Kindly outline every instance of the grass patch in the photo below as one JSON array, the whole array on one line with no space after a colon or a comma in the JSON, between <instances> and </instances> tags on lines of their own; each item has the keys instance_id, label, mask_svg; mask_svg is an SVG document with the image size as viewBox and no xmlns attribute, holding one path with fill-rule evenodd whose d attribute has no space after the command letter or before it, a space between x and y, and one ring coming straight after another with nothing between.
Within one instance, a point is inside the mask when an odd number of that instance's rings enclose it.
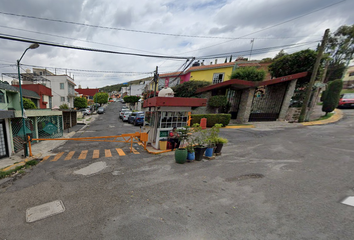
<instances>
[{"instance_id":1,"label":"grass patch","mask_svg":"<svg viewBox=\"0 0 354 240\"><path fill-rule=\"evenodd\" d=\"M316 121L321 120L325 120L329 118L335 114L333 113L328 113L328 114L317 119Z\"/></svg>"},{"instance_id":2,"label":"grass patch","mask_svg":"<svg viewBox=\"0 0 354 240\"><path fill-rule=\"evenodd\" d=\"M317 105L323 105L323 102L318 102Z\"/></svg>"},{"instance_id":3,"label":"grass patch","mask_svg":"<svg viewBox=\"0 0 354 240\"><path fill-rule=\"evenodd\" d=\"M32 160L27 162L24 165L15 167L16 168L6 171L0 171L0 179L4 178L13 174L17 172L22 173L24 173L24 171L20 169L26 168L25 169L31 168L31 167L36 165L39 162L36 160Z\"/></svg>"},{"instance_id":4,"label":"grass patch","mask_svg":"<svg viewBox=\"0 0 354 240\"><path fill-rule=\"evenodd\" d=\"M90 121L92 119L90 118L85 121Z\"/></svg>"},{"instance_id":5,"label":"grass patch","mask_svg":"<svg viewBox=\"0 0 354 240\"><path fill-rule=\"evenodd\" d=\"M84 118L77 118L78 121L80 121Z\"/></svg>"}]
</instances>

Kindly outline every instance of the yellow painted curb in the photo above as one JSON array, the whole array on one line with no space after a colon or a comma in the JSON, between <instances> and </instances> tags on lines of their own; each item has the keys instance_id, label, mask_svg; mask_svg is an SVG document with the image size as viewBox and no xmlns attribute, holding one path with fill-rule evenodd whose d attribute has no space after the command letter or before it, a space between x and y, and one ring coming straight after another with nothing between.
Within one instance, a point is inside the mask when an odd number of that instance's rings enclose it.
<instances>
[{"instance_id":1,"label":"yellow painted curb","mask_svg":"<svg viewBox=\"0 0 354 240\"><path fill-rule=\"evenodd\" d=\"M157 155L158 154L169 152L173 151L171 149L159 151L160 152L149 151L147 148L146 151L151 154Z\"/></svg>"},{"instance_id":2,"label":"yellow painted curb","mask_svg":"<svg viewBox=\"0 0 354 240\"><path fill-rule=\"evenodd\" d=\"M242 126L226 126L223 128L235 129L250 128L255 128L255 126L253 125L246 125Z\"/></svg>"},{"instance_id":3,"label":"yellow painted curb","mask_svg":"<svg viewBox=\"0 0 354 240\"><path fill-rule=\"evenodd\" d=\"M25 159L22 161L9 166L2 169L0 169L0 171L7 171L13 169L11 168L15 168L15 167L24 165L25 163L31 160L33 160L39 157L38 155L42 155L40 154L37 155L37 156L33 156Z\"/></svg>"},{"instance_id":4,"label":"yellow painted curb","mask_svg":"<svg viewBox=\"0 0 354 240\"><path fill-rule=\"evenodd\" d=\"M337 109L335 109L334 112L334 114L329 118L328 119L315 121L302 123L301 124L305 126L309 126L320 125L332 123L336 122L343 118L343 112L341 110Z\"/></svg>"}]
</instances>

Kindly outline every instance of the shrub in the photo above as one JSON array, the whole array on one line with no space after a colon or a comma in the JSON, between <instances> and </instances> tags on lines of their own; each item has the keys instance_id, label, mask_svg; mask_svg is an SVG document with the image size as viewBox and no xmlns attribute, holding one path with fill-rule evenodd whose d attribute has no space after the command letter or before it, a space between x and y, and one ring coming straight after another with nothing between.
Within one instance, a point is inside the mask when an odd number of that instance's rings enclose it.
<instances>
[{"instance_id":1,"label":"shrub","mask_svg":"<svg viewBox=\"0 0 354 240\"><path fill-rule=\"evenodd\" d=\"M213 96L209 99L208 104L210 107L215 108L223 107L227 105L227 100L226 96L222 95L216 95L218 96Z\"/></svg>"},{"instance_id":2,"label":"shrub","mask_svg":"<svg viewBox=\"0 0 354 240\"><path fill-rule=\"evenodd\" d=\"M124 102L129 103L135 103L139 101L140 97L136 96L126 96L122 99L124 99Z\"/></svg>"},{"instance_id":3,"label":"shrub","mask_svg":"<svg viewBox=\"0 0 354 240\"><path fill-rule=\"evenodd\" d=\"M83 97L75 97L74 102L74 107L79 108L79 109L82 108L86 108L87 106L87 99Z\"/></svg>"},{"instance_id":4,"label":"shrub","mask_svg":"<svg viewBox=\"0 0 354 240\"><path fill-rule=\"evenodd\" d=\"M191 97L195 96L197 89L208 86L212 83L211 82L205 81L194 81L195 80L191 81L185 82L182 84L177 85L172 88L174 92L174 97Z\"/></svg>"},{"instance_id":5,"label":"shrub","mask_svg":"<svg viewBox=\"0 0 354 240\"><path fill-rule=\"evenodd\" d=\"M59 109L69 109L68 105L67 104L63 104L59 106Z\"/></svg>"},{"instance_id":6,"label":"shrub","mask_svg":"<svg viewBox=\"0 0 354 240\"><path fill-rule=\"evenodd\" d=\"M35 109L37 108L33 101L29 100L31 99L23 98L23 105L24 109Z\"/></svg>"},{"instance_id":7,"label":"shrub","mask_svg":"<svg viewBox=\"0 0 354 240\"><path fill-rule=\"evenodd\" d=\"M231 79L237 79L251 81L263 81L266 75L266 73L264 70L258 69L255 67L242 67L238 68L234 71L233 71L231 75Z\"/></svg>"},{"instance_id":8,"label":"shrub","mask_svg":"<svg viewBox=\"0 0 354 240\"><path fill-rule=\"evenodd\" d=\"M227 126L229 123L231 118L231 114L192 114L192 125L196 123L198 123L199 124L202 118L207 118L207 127L212 127L216 124L222 124L223 126Z\"/></svg>"},{"instance_id":9,"label":"shrub","mask_svg":"<svg viewBox=\"0 0 354 240\"><path fill-rule=\"evenodd\" d=\"M339 79L333 81L328 84L328 88L323 98L323 102L322 111L326 113L326 115L330 112L332 112L338 105L340 97L340 95L343 85L343 81Z\"/></svg>"}]
</instances>

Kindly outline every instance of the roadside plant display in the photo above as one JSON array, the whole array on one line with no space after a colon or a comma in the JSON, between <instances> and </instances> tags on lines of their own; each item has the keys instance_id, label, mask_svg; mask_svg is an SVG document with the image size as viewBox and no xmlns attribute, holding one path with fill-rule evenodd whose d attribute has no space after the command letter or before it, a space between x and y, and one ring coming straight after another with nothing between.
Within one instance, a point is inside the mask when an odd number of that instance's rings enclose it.
<instances>
[{"instance_id":1,"label":"roadside plant display","mask_svg":"<svg viewBox=\"0 0 354 240\"><path fill-rule=\"evenodd\" d=\"M175 152L175 159L176 163L182 164L186 162L188 154L187 148L185 146L186 142L188 142L188 139L190 135L189 133L190 131L189 127L185 127L183 128L178 130L178 131L180 134L179 141L180 139L180 146Z\"/></svg>"},{"instance_id":2,"label":"roadside plant display","mask_svg":"<svg viewBox=\"0 0 354 240\"><path fill-rule=\"evenodd\" d=\"M67 104L63 104L59 106L59 109L69 109L69 106Z\"/></svg>"}]
</instances>

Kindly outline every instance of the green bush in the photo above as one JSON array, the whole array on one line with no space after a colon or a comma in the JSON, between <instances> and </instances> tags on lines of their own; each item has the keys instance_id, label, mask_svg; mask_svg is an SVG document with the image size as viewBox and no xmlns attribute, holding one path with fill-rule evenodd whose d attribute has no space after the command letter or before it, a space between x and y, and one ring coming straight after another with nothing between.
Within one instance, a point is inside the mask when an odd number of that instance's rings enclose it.
<instances>
[{"instance_id":1,"label":"green bush","mask_svg":"<svg viewBox=\"0 0 354 240\"><path fill-rule=\"evenodd\" d=\"M210 107L215 108L223 107L227 105L227 97L223 95L216 95L218 96L213 96L209 99L208 104Z\"/></svg>"},{"instance_id":2,"label":"green bush","mask_svg":"<svg viewBox=\"0 0 354 240\"><path fill-rule=\"evenodd\" d=\"M326 113L326 115L330 112L332 112L338 105L340 97L340 95L343 85L343 81L339 79L331 82L329 84L325 94L323 98L323 102L322 111Z\"/></svg>"},{"instance_id":3,"label":"green bush","mask_svg":"<svg viewBox=\"0 0 354 240\"><path fill-rule=\"evenodd\" d=\"M78 109L82 108L86 108L87 106L87 99L83 97L75 97L74 102L74 107L78 108Z\"/></svg>"},{"instance_id":4,"label":"green bush","mask_svg":"<svg viewBox=\"0 0 354 240\"><path fill-rule=\"evenodd\" d=\"M241 67L232 72L230 80L231 79L237 79L251 81L263 81L266 75L266 73L264 70L258 69L255 67Z\"/></svg>"},{"instance_id":5,"label":"green bush","mask_svg":"<svg viewBox=\"0 0 354 240\"><path fill-rule=\"evenodd\" d=\"M136 96L126 96L122 99L124 99L124 102L129 103L135 103L139 101L140 97Z\"/></svg>"},{"instance_id":6,"label":"green bush","mask_svg":"<svg viewBox=\"0 0 354 240\"><path fill-rule=\"evenodd\" d=\"M67 104L63 104L59 106L59 109L69 109L68 105Z\"/></svg>"},{"instance_id":7,"label":"green bush","mask_svg":"<svg viewBox=\"0 0 354 240\"><path fill-rule=\"evenodd\" d=\"M208 86L212 83L211 82L205 81L196 81L195 80L191 81L185 82L182 84L177 85L172 88L174 92L174 97L191 97L195 96L196 91L200 88Z\"/></svg>"},{"instance_id":8,"label":"green bush","mask_svg":"<svg viewBox=\"0 0 354 240\"><path fill-rule=\"evenodd\" d=\"M222 124L223 126L227 126L229 123L231 118L231 114L193 114L191 115L192 119L192 125L196 123L200 124L201 119L203 118L207 118L207 127L212 127L216 124Z\"/></svg>"},{"instance_id":9,"label":"green bush","mask_svg":"<svg viewBox=\"0 0 354 240\"><path fill-rule=\"evenodd\" d=\"M33 101L29 100L31 99L23 98L23 105L24 109L35 109L37 108Z\"/></svg>"}]
</instances>

